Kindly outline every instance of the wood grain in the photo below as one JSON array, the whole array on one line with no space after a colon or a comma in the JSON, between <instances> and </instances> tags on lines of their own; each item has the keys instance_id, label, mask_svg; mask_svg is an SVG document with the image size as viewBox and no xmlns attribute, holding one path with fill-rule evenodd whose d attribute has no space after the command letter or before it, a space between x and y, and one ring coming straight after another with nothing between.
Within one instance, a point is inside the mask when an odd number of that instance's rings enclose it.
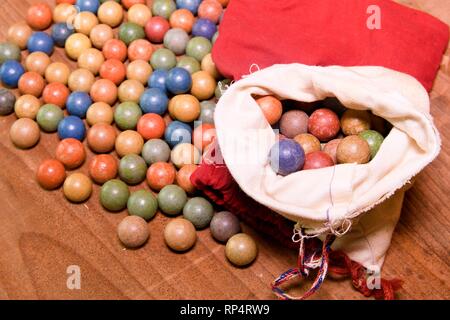
<instances>
[{"instance_id":1,"label":"wood grain","mask_svg":"<svg viewBox=\"0 0 450 320\"><path fill-rule=\"evenodd\" d=\"M257 261L247 269L233 268L224 258L224 247L213 240L208 230L199 232L199 240L194 249L182 255L167 250L162 237L163 229L168 219L159 213L151 223L151 239L145 247L139 250L125 250L117 241L115 228L126 213L111 214L104 211L98 203L99 187L95 187L93 196L86 204L76 205L66 202L61 191L47 192L39 188L33 177L40 162L55 155L56 135L43 134L39 145L32 150L24 151L16 149L9 140L8 131L16 116L0 117L0 197L0 299L227 299L274 299L269 286L270 282L283 271L295 265L296 253L289 251L246 228L258 241L260 251ZM406 283L397 296L401 299L450 299L450 261L449 257L450 223L450 174L449 170L450 156L450 117L448 111L450 100L450 55L448 49L431 96L432 114L441 133L443 144L440 157L421 173L412 189L407 193L401 218L395 233L383 270L384 277L401 277ZM28 5L37 1L2 0L0 4L0 40L5 38L8 26L23 19ZM361 295L353 290L349 281L328 280L314 299L362 299ZM438 0L401 0L405 4L430 13L450 24L450 2ZM82 273L81 290L68 290L66 269L70 265L79 265ZM63 50L58 49L52 58L56 61L65 61ZM294 290L304 290L307 283Z\"/></svg>"}]
</instances>

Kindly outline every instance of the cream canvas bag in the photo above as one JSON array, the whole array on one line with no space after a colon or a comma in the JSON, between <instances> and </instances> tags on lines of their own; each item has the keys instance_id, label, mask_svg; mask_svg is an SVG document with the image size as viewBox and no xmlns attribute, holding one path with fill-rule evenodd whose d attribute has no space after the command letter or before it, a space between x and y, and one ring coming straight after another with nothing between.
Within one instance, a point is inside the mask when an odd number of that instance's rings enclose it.
<instances>
[{"instance_id":1,"label":"cream canvas bag","mask_svg":"<svg viewBox=\"0 0 450 320\"><path fill-rule=\"evenodd\" d=\"M319 67L296 64L276 65L254 73L230 86L218 102L215 114L215 122L218 140L224 161L233 177L245 193L255 200L293 221L310 236L323 237L329 233L337 236L332 249L341 249L353 260L368 268L374 265L381 266L390 243L393 231L400 215L404 192L411 179L435 158L440 150L440 138L429 111L429 97L422 85L411 76L381 67ZM343 164L322 169L300 171L284 177L276 174L268 163L269 150L276 140L276 136L253 97L257 95L274 95L282 99L290 99L305 102L312 102L335 96L345 107L360 110L369 110L390 122L394 127L386 138L375 158L367 164Z\"/></svg>"}]
</instances>

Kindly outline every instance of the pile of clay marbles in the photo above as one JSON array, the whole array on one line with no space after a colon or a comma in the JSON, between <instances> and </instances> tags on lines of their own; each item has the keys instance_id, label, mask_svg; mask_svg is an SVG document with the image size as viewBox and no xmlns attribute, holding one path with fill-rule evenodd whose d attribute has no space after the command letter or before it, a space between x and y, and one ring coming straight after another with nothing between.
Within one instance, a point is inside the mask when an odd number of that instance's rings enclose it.
<instances>
[{"instance_id":1,"label":"pile of clay marbles","mask_svg":"<svg viewBox=\"0 0 450 320\"><path fill-rule=\"evenodd\" d=\"M272 147L268 156L271 167L278 175L285 176L303 170L313 170L347 163L365 164L374 159L391 127L388 122L366 110L346 109L336 98L329 98L325 100L312 103L303 103L289 100L281 101L273 96L257 97L256 101L268 122L278 132L277 141Z\"/></svg>"},{"instance_id":2,"label":"pile of clay marbles","mask_svg":"<svg viewBox=\"0 0 450 320\"><path fill-rule=\"evenodd\" d=\"M190 180L190 176L200 162L203 151L215 139L214 116L215 102L222 95L218 82L226 80L217 71L210 52L218 36L218 27L229 0L153 0L150 5L144 0L101 1L97 0L57 0L53 9L46 3L34 4L26 13L26 21L17 23L9 28L6 42L0 43L0 79L4 88L0 92L0 114L4 116L14 113L17 119L10 128L10 139L17 148L26 149L34 147L40 140L41 132L58 134L60 141L54 148L54 158L41 162L36 175L39 185L46 190L61 189L67 199L74 203L82 203L90 199L95 183L101 186L99 201L107 211L118 212L127 209L129 214L118 226L118 238L128 248L141 247L149 240L149 222L158 211L172 218L164 230L165 243L174 251L183 252L193 247L197 238L196 231L209 226L213 237L226 244L225 255L235 266L249 265L257 256L257 247L252 238L242 233L238 219L230 212L215 213L213 205L196 191ZM53 61L53 54L56 50L64 54L77 65ZM140 186L139 190L130 193L129 186ZM86 164L89 174L84 174L79 170ZM95 155L87 162L88 149Z\"/></svg>"}]
</instances>

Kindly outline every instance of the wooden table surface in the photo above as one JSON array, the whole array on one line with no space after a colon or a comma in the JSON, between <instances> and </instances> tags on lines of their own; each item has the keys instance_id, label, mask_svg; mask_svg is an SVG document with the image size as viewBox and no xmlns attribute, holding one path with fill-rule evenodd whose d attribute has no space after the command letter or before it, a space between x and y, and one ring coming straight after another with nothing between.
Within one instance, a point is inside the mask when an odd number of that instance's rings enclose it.
<instances>
[{"instance_id":1,"label":"wooden table surface","mask_svg":"<svg viewBox=\"0 0 450 320\"><path fill-rule=\"evenodd\" d=\"M124 250L116 238L116 227L126 213L111 214L103 210L98 202L99 186L95 186L92 198L83 205L68 204L60 190L47 192L38 187L34 179L35 172L41 161L55 155L56 135L43 134L39 146L27 151L17 150L8 139L8 131L16 117L12 115L0 118L0 250L0 299L245 299L274 299L270 289L271 280L295 264L297 254L259 236L244 226L245 230L256 238L260 251L257 261L248 269L233 268L224 258L224 247L211 238L209 230L200 231L198 241L194 249L185 254L174 254L165 247L162 234L168 219L161 214L151 221L151 240L140 250ZM397 297L401 299L450 299L450 265L449 252L450 230L450 146L450 54L447 50L431 96L432 114L441 133L443 143L441 155L419 175L413 188L407 193L402 214L384 265L383 277L401 277L405 282ZM23 19L27 8L34 0L1 0L0 5L0 42L5 39L8 26ZM327 280L314 299L359 299L363 297L353 289L349 281ZM450 24L450 0L400 0L405 4L427 12ZM67 269L71 264L81 267L81 290L68 290L66 284L68 278ZM59 48L53 56L54 61L65 61L63 52ZM80 170L86 172L86 165Z\"/></svg>"}]
</instances>

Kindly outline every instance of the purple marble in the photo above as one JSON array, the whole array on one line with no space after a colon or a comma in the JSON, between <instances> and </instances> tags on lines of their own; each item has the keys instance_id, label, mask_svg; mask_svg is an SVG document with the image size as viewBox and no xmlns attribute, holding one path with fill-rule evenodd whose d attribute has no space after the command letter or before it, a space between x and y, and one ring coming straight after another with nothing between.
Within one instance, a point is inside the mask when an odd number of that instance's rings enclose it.
<instances>
[{"instance_id":1,"label":"purple marble","mask_svg":"<svg viewBox=\"0 0 450 320\"><path fill-rule=\"evenodd\" d=\"M270 165L275 172L281 175L285 176L302 169L305 159L305 154L303 148L295 141L291 139L284 139L279 141L271 148L269 156Z\"/></svg>"}]
</instances>

